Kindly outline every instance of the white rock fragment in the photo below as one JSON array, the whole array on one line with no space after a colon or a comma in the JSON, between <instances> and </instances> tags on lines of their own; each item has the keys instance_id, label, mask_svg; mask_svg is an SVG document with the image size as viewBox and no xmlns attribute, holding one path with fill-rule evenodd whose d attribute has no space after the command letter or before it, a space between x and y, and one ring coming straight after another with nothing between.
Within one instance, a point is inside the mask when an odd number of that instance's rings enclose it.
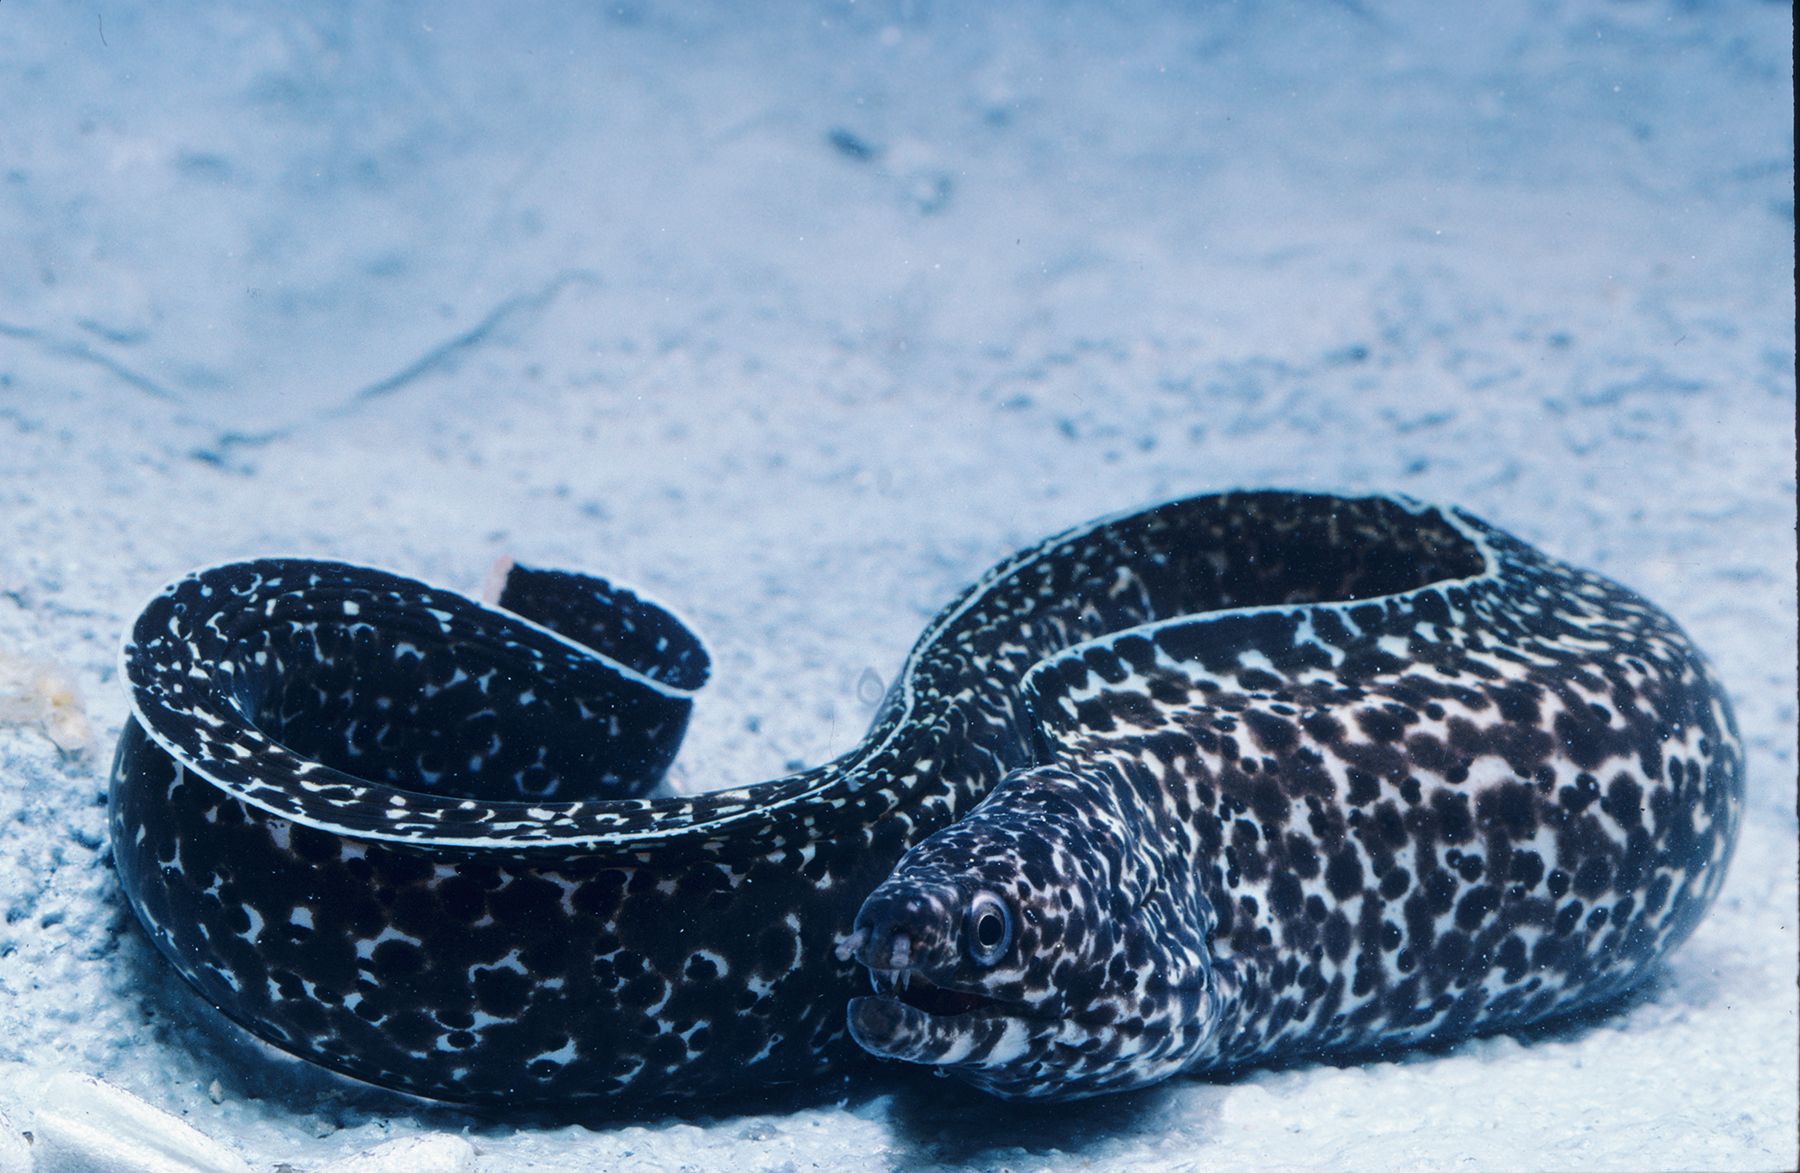
<instances>
[{"instance_id":1,"label":"white rock fragment","mask_svg":"<svg viewBox=\"0 0 1800 1173\"><path fill-rule=\"evenodd\" d=\"M474 1146L463 1137L445 1133L434 1133L391 1141L323 1166L316 1173L470 1173L476 1168L477 1152Z\"/></svg>"},{"instance_id":2,"label":"white rock fragment","mask_svg":"<svg viewBox=\"0 0 1800 1173\"><path fill-rule=\"evenodd\" d=\"M79 690L64 670L52 663L21 658L0 647L0 724L36 726L65 754L81 753L92 744L93 735Z\"/></svg>"},{"instance_id":3,"label":"white rock fragment","mask_svg":"<svg viewBox=\"0 0 1800 1173\"><path fill-rule=\"evenodd\" d=\"M32 1159L29 1145L4 1112L0 1110L0 1173L33 1173Z\"/></svg>"},{"instance_id":4,"label":"white rock fragment","mask_svg":"<svg viewBox=\"0 0 1800 1173\"><path fill-rule=\"evenodd\" d=\"M91 1076L63 1073L50 1077L36 1114L33 1145L37 1173L250 1173L250 1166L228 1148L181 1121L126 1092Z\"/></svg>"}]
</instances>

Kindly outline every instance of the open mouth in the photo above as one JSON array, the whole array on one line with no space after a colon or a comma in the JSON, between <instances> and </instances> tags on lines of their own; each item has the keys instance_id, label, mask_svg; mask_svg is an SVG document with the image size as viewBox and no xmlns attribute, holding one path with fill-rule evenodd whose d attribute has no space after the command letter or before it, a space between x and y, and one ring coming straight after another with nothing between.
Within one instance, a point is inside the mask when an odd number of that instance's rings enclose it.
<instances>
[{"instance_id":1,"label":"open mouth","mask_svg":"<svg viewBox=\"0 0 1800 1173\"><path fill-rule=\"evenodd\" d=\"M892 998L932 1016L943 1017L960 1015L983 1009L994 1009L1000 1005L995 1000L979 993L938 985L915 970L891 970L871 969L870 974L877 994Z\"/></svg>"}]
</instances>

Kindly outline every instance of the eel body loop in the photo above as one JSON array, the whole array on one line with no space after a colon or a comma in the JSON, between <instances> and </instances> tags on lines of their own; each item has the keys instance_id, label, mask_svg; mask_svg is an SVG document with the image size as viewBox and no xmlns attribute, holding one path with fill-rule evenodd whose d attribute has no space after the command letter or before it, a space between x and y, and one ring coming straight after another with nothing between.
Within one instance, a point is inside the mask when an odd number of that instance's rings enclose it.
<instances>
[{"instance_id":1,"label":"eel body loop","mask_svg":"<svg viewBox=\"0 0 1800 1173\"><path fill-rule=\"evenodd\" d=\"M1083 525L1028 548L989 571L928 623L855 750L782 779L675 798L662 785L709 664L700 642L666 609L596 577L515 566L494 607L386 572L328 561L270 558L197 570L155 596L126 635L122 668L133 708L113 764L111 826L120 885L155 945L208 1001L276 1046L356 1077L430 1097L507 1106L594 1098L625 1107L814 1080L877 1055L945 1065L1002 1094L1089 1094L1188 1069L1319 1047L1296 1017L1295 990L1335 991L1344 931L1386 939L1388 918L1337 925L1360 907L1331 845L1363 841L1350 824L1434 821L1432 880L1416 839L1359 859L1377 892L1401 857L1431 906L1408 919L1405 893L1390 902L1412 952L1380 980L1459 1028L1481 1028L1467 991L1499 981L1474 963L1485 918L1516 914L1511 885L1523 885L1541 937L1567 918L1551 887L1599 883L1556 862L1600 858L1630 965L1579 970L1580 949L1526 954L1569 972L1570 999L1514 999L1538 1011L1634 980L1687 931L1716 890L1737 820L1742 764L1724 696L1671 620L1619 587L1561 564L1460 512L1396 497L1250 492L1189 498ZM1011 976L1036 997L1030 964L1100 957L1082 933L1050 948L1032 893L1093 893L1106 873L1133 958L1164 958L1176 989L1174 1026L1144 1010L1139 1035L1120 1039L1053 988L1014 1026L990 995ZM1350 745L1389 728L1365 709L1468 703L1479 712L1436 759L1397 732L1356 768L1307 765L1305 738L1339 720ZM1490 833L1519 809L1481 796L1509 779L1528 785L1536 848L1513 843L1501 878ZM1249 828L1282 851L1298 892L1237 867ZM1100 1072L1039 1063L1045 1013L1077 1053L1114 1063ZM1432 952L1419 925L1470 918L1461 960ZM950 972L956 931L978 933L979 979ZM1632 887L1640 917L1659 892L1657 931L1644 943L1616 888ZM1469 670L1431 701L1405 691L1413 676ZM966 848L1016 850L971 878ZM1437 796L1465 789L1467 829ZM947 930L903 919L942 904ZM1310 929L1270 934L1264 909ZM979 1039L956 1033L985 1014L997 1026ZM1607 721L1571 708L1573 696L1610 708ZM1512 972L1518 959L1505 947L1485 963ZM1595 752L1614 770L1602 778L1581 764ZM1613 695L1622 678L1637 684L1630 706ZM1286 740L1265 717L1309 731ZM1506 688L1540 687L1535 708ZM1420 1018L1407 1039L1443 1026ZM1612 822L1582 822L1590 803Z\"/></svg>"},{"instance_id":2,"label":"eel body loop","mask_svg":"<svg viewBox=\"0 0 1800 1173\"><path fill-rule=\"evenodd\" d=\"M860 911L850 944L871 972L875 992L850 1003L852 1034L872 1054L934 1068L1006 1098L1069 1099L1141 1087L1174 1074L1312 1057L1367 1055L1525 1026L1601 1004L1643 982L1692 931L1722 884L1742 811L1743 759L1730 707L1709 666L1668 615L1615 583L1565 565L1459 512L1386 517L1427 538L1403 571L1375 533L1349 544L1391 574L1378 598L1342 577L1330 554L1252 543L1258 562L1320 559L1282 592L1258 588L1259 607L1207 607L1084 642L1033 667L1022 686L1043 734L1036 764L1008 775L971 814L913 847ZM1019 935L980 934L975 915L998 902Z\"/></svg>"}]
</instances>

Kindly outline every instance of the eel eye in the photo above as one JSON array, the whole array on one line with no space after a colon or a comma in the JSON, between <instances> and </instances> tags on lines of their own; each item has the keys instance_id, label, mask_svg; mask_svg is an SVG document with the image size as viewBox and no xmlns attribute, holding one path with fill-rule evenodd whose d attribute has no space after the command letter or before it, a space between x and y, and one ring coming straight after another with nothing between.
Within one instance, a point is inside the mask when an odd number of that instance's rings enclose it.
<instances>
[{"instance_id":1,"label":"eel eye","mask_svg":"<svg viewBox=\"0 0 1800 1173\"><path fill-rule=\"evenodd\" d=\"M973 960L984 966L994 965L1011 946L1014 933L1013 915L1005 902L991 892L983 891L975 895L969 906L967 914L967 930L968 951Z\"/></svg>"}]
</instances>

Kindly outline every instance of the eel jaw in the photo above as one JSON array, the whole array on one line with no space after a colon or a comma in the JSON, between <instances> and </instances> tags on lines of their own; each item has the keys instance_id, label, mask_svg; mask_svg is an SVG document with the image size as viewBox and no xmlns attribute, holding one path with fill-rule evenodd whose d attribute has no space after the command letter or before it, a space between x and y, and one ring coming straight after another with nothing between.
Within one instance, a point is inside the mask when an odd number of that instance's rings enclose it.
<instances>
[{"instance_id":1,"label":"eel jaw","mask_svg":"<svg viewBox=\"0 0 1800 1173\"><path fill-rule=\"evenodd\" d=\"M905 885L879 889L864 903L853 932L839 942L836 952L839 961L859 963L869 972L873 993L851 1000L846 1011L851 1037L864 1049L880 1057L964 1071L1011 1062L1026 1051L1030 1040L1055 1030L1055 1024L1039 1020L1028 1005L1002 1000L979 988L979 977L968 977L953 940L963 900L952 888Z\"/></svg>"},{"instance_id":2,"label":"eel jaw","mask_svg":"<svg viewBox=\"0 0 1800 1173\"><path fill-rule=\"evenodd\" d=\"M875 994L852 999L848 1006L848 1023L852 1036L861 1047L880 1057L934 1066L955 1065L970 1057L984 1043L993 1044L1015 1039L1022 1045L1030 1023L1013 1008L982 993L933 981L916 968L886 969L870 968ZM1012 1052L1014 1046L985 1046L983 1058L992 1058L996 1049Z\"/></svg>"},{"instance_id":3,"label":"eel jaw","mask_svg":"<svg viewBox=\"0 0 1800 1173\"><path fill-rule=\"evenodd\" d=\"M1000 1009L1001 1003L983 992L932 980L918 968L892 969L871 969L870 974L876 995L891 998L934 1017L953 1017L984 1009Z\"/></svg>"}]
</instances>

